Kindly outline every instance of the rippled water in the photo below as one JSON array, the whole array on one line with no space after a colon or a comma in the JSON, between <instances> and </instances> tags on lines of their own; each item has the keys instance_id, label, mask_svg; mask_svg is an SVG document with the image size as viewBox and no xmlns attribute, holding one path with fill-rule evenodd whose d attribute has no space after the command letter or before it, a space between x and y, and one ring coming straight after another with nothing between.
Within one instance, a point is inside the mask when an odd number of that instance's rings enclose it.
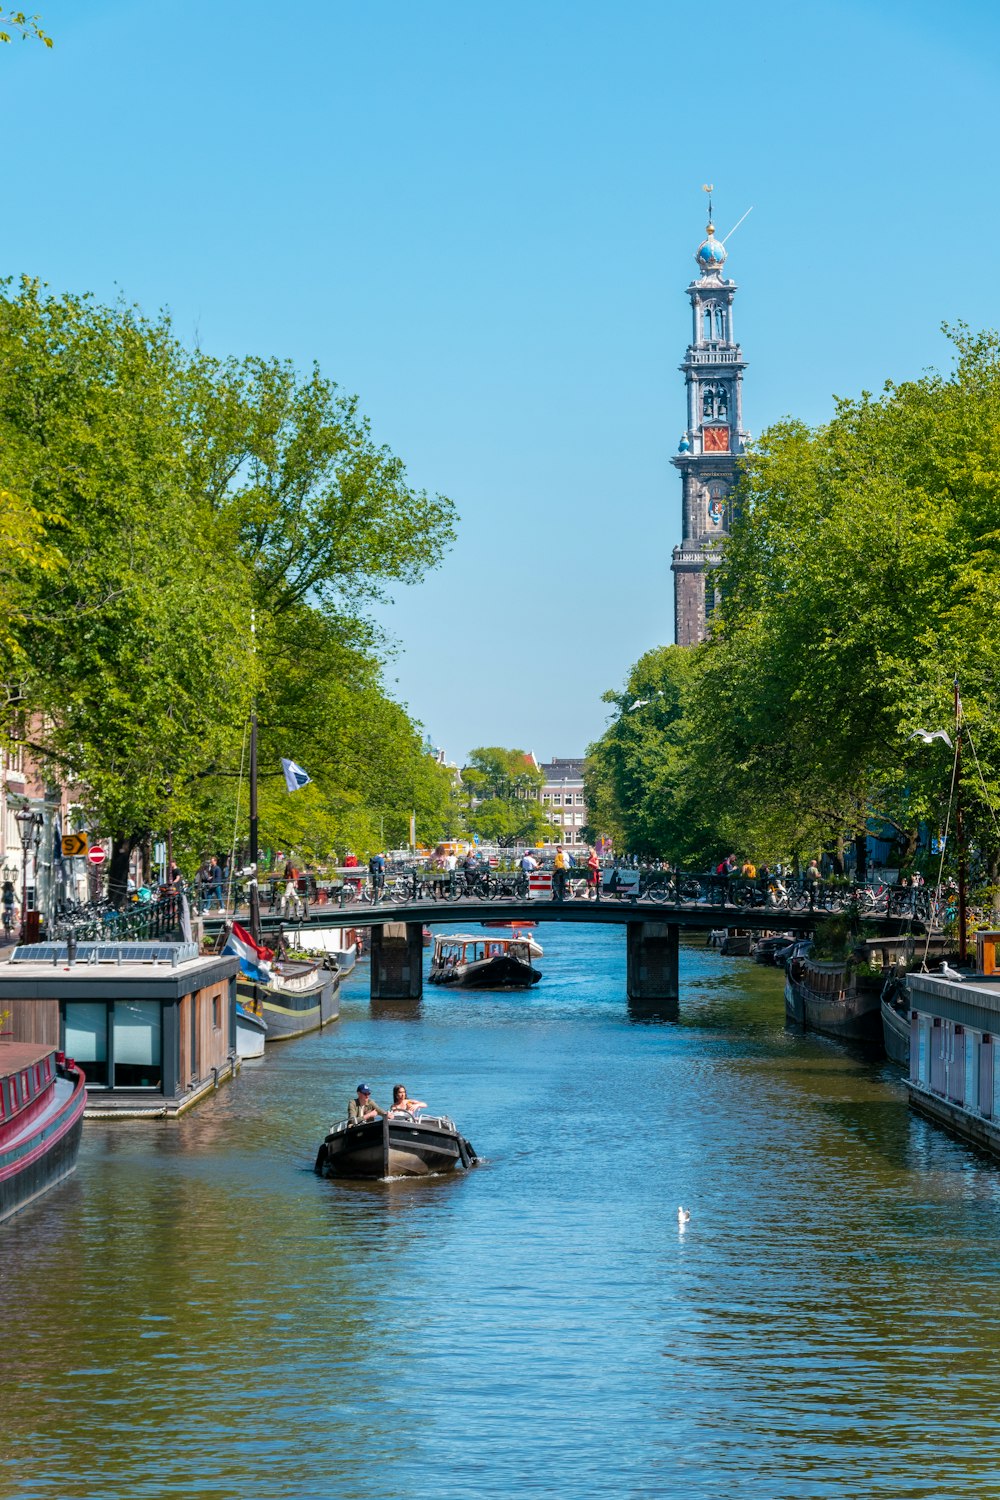
<instances>
[{"instance_id":1,"label":"rippled water","mask_svg":"<svg viewBox=\"0 0 1000 1500\"><path fill-rule=\"evenodd\" d=\"M910 1115L894 1072L784 1031L779 975L694 945L684 950L679 1022L628 1013L623 931L542 927L544 982L528 995L428 993L419 1009L369 1006L365 968L348 985L338 1026L275 1050L186 1119L172 1123L88 1123L76 1177L0 1230L0 1492L3 1497L316 1497L742 1497L992 1496L1000 1494L997 1259L1000 1230L999 1170ZM384 1100L393 1081L451 1113L487 1162L464 1178L363 1185L323 1183L310 1170L317 1143L363 1077ZM691 1224L678 1230L677 1204L691 1207Z\"/></svg>"}]
</instances>

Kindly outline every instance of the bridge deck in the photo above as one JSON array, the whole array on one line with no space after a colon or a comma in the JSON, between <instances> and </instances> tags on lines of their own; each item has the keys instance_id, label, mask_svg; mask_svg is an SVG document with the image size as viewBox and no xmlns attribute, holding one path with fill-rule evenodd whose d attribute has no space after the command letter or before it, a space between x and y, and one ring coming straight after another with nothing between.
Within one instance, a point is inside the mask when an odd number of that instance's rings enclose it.
<instances>
[{"instance_id":1,"label":"bridge deck","mask_svg":"<svg viewBox=\"0 0 1000 1500\"><path fill-rule=\"evenodd\" d=\"M810 933L829 912L752 908L701 902L672 904L637 898L594 901L578 898L558 902L545 898L532 900L464 898L453 900L386 901L375 904L360 902L342 906L333 903L310 906L303 917L261 913L262 930L374 926L390 923L413 923L456 926L469 923L522 921L615 924L653 922L699 932L732 927L750 931ZM888 935L925 932L924 924L909 917L865 917L866 925ZM222 919L213 913L204 915L206 931L218 931ZM241 912L236 919L246 923L248 914Z\"/></svg>"}]
</instances>

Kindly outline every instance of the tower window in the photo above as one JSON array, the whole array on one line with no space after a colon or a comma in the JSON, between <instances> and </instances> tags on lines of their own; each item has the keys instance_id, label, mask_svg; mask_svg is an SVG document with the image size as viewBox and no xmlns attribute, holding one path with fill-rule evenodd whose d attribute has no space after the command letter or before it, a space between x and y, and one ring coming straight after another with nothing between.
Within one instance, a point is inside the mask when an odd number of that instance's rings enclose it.
<instances>
[{"instance_id":1,"label":"tower window","mask_svg":"<svg viewBox=\"0 0 1000 1500\"><path fill-rule=\"evenodd\" d=\"M712 340L712 307L710 306L703 310L703 336L706 341Z\"/></svg>"},{"instance_id":2,"label":"tower window","mask_svg":"<svg viewBox=\"0 0 1000 1500\"><path fill-rule=\"evenodd\" d=\"M725 310L720 306L715 306L715 320L716 338L720 340L725 340L726 336L725 323Z\"/></svg>"},{"instance_id":3,"label":"tower window","mask_svg":"<svg viewBox=\"0 0 1000 1500\"><path fill-rule=\"evenodd\" d=\"M728 392L724 385L708 384L702 390L702 413L704 421L728 421Z\"/></svg>"}]
</instances>

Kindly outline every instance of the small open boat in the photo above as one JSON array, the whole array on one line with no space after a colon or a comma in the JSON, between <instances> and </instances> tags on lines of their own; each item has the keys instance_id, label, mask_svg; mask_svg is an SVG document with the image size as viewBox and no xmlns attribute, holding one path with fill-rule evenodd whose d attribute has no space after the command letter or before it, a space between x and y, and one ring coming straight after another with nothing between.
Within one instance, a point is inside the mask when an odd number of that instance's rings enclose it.
<instances>
[{"instance_id":1,"label":"small open boat","mask_svg":"<svg viewBox=\"0 0 1000 1500\"><path fill-rule=\"evenodd\" d=\"M377 1179L401 1176L421 1176L446 1173L475 1165L478 1159L470 1143L461 1136L450 1118L425 1116L420 1119L408 1111L398 1110L376 1120L359 1124L339 1123L326 1137L319 1149L314 1170L323 1177Z\"/></svg>"},{"instance_id":2,"label":"small open boat","mask_svg":"<svg viewBox=\"0 0 1000 1500\"><path fill-rule=\"evenodd\" d=\"M541 954L541 947L530 937L498 937L466 934L436 935L428 977L431 983L472 988L497 990L527 988L541 980L541 972L532 966L531 959Z\"/></svg>"}]
</instances>

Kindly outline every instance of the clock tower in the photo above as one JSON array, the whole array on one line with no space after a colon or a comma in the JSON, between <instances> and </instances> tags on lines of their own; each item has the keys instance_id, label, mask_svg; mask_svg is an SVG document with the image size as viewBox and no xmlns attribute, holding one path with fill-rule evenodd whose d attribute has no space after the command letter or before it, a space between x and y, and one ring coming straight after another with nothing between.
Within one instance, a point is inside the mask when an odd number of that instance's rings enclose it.
<instances>
[{"instance_id":1,"label":"clock tower","mask_svg":"<svg viewBox=\"0 0 1000 1500\"><path fill-rule=\"evenodd\" d=\"M693 315L693 336L681 368L686 380L687 426L671 462L680 470L682 485L682 541L673 551L675 642L686 647L705 639L708 621L716 602L714 575L733 516L733 492L737 477L737 461L749 439L742 422L742 352L734 337L733 308L736 284L723 275L727 254L723 244L715 239L710 197L707 236L694 255L701 274L687 288Z\"/></svg>"}]
</instances>

